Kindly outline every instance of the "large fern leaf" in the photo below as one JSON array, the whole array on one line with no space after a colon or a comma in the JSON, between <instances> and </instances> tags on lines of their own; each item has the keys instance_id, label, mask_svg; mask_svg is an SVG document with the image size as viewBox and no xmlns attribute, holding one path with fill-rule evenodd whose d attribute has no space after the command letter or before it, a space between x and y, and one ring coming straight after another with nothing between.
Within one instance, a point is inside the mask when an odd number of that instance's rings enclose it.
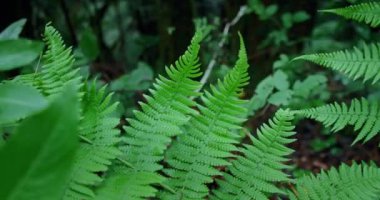
<instances>
[{"instance_id":1,"label":"large fern leaf","mask_svg":"<svg viewBox=\"0 0 380 200\"><path fill-rule=\"evenodd\" d=\"M162 183L163 178L154 178L145 181L140 179L149 175L153 177L159 176L156 172L163 168L159 163L164 157L164 152L171 141L171 137L178 135L182 133L181 126L189 121L190 115L197 113L192 107L196 104L189 98L198 95L197 91L201 84L193 79L201 75L200 71L198 54L200 47L200 43L203 37L202 32L198 30L192 40L186 52L176 61L174 66L166 67L166 71L169 77L167 78L160 76L154 85L154 89L150 90L151 96L144 95L148 103L139 102L143 111L134 111L135 117L127 120L131 124L125 128L126 135L123 139L123 144L122 149L123 153L122 158L128 162L131 166L118 168L118 172L111 175L105 184L100 190L103 196L116 195L120 195L115 199L137 199L150 196L154 196L155 192L144 193L144 191L157 191L150 185ZM116 187L124 190L132 188L139 188L139 191L131 192L133 191L126 192L122 191L115 193ZM119 186L108 183L114 180L118 180L124 186ZM129 177L135 177L137 181L124 180Z\"/></svg>"},{"instance_id":2,"label":"large fern leaf","mask_svg":"<svg viewBox=\"0 0 380 200\"><path fill-rule=\"evenodd\" d=\"M216 167L222 167L230 164L225 159L234 156L231 152L237 150L234 144L238 142L240 137L235 131L241 129L240 125L245 119L245 108L241 105L246 102L237 98L243 86L247 84L249 79L247 71L248 65L246 52L242 38L239 54L239 58L235 66L225 78L223 81L219 81L217 87L211 86L211 92L206 92L202 99L204 105L199 105L200 114L194 116L184 128L185 134L180 135L167 152L165 161L171 166L163 171L171 178L166 181L167 185L175 190L175 194L165 191L160 194L160 199L202 199L210 192L206 184L213 182L213 176L222 175Z\"/></svg>"},{"instance_id":3,"label":"large fern leaf","mask_svg":"<svg viewBox=\"0 0 380 200\"><path fill-rule=\"evenodd\" d=\"M362 164L354 164L350 166L344 164L339 167L339 169L333 168L327 171L323 171L316 176L312 175L303 177L297 180L296 189L293 199L306 200L322 200L329 199L340 200L355 199L375 200L379 199L380 193L380 169L373 164L369 165L364 163Z\"/></svg>"},{"instance_id":4,"label":"large fern leaf","mask_svg":"<svg viewBox=\"0 0 380 200\"><path fill-rule=\"evenodd\" d=\"M74 160L74 166L75 170L71 173L69 185L65 192L63 199L90 199L90 197L94 197L93 187L97 185L102 181L102 177L98 174L106 171L114 159L121 154L120 150L118 148L118 143L120 142L119 131L115 128L119 122L119 118L109 116L115 109L117 105L116 103L110 104L112 94L106 95L104 87L97 91L94 84L87 87L83 97L82 104L83 113L79 132L82 141Z\"/></svg>"},{"instance_id":5,"label":"large fern leaf","mask_svg":"<svg viewBox=\"0 0 380 200\"><path fill-rule=\"evenodd\" d=\"M283 182L291 182L291 179L282 170L291 168L283 163L288 159L284 157L287 156L294 151L286 147L285 145L294 141L295 140L289 138L296 133L292 131L294 127L292 124L293 114L288 110L279 110L268 124L264 124L257 132L258 137L251 137L252 145L246 145L240 150L244 155L238 156L236 160L232 161L232 165L228 167L228 172L223 174L224 179L218 182L219 188L213 191L214 194L211 199L229 200L252 199L267 199L274 194L285 194L282 190L278 188L276 184Z\"/></svg>"},{"instance_id":6,"label":"large fern leaf","mask_svg":"<svg viewBox=\"0 0 380 200\"><path fill-rule=\"evenodd\" d=\"M306 60L340 72L355 80L361 78L364 82L371 79L373 84L379 81L380 77L380 43L373 44L375 43L367 44L363 43L361 48L354 47L353 51L347 50L343 50L335 52L329 53L324 53L304 55L298 57L293 60Z\"/></svg>"},{"instance_id":7,"label":"large fern leaf","mask_svg":"<svg viewBox=\"0 0 380 200\"><path fill-rule=\"evenodd\" d=\"M348 125L353 125L355 131L361 130L360 131L354 142L355 143L361 140L367 141L375 136L380 130L380 110L378 102L369 102L363 98L361 100L355 99L350 103L350 106L348 106L344 103L339 104L335 102L336 103L329 104L322 106L314 108L297 111L297 113L309 118L311 118L321 122L326 126L332 126L332 130L336 132L342 129Z\"/></svg>"},{"instance_id":8,"label":"large fern leaf","mask_svg":"<svg viewBox=\"0 0 380 200\"><path fill-rule=\"evenodd\" d=\"M348 6L348 7L332 9L322 10L320 11L323 12L333 13L335 14L346 18L349 19L355 20L359 22L363 22L371 26L372 27L378 27L380 24L380 3L378 2L367 2L369 3L365 3L354 5Z\"/></svg>"},{"instance_id":9,"label":"large fern leaf","mask_svg":"<svg viewBox=\"0 0 380 200\"><path fill-rule=\"evenodd\" d=\"M48 24L45 28L44 35L43 39L47 47L47 49L44 54L42 58L43 62L41 69L36 69L35 73L20 75L12 81L19 83L32 86L36 88L43 94L46 96L53 96L60 93L64 86L71 82L75 82L79 83L78 80L82 78L77 73L79 69L75 69L73 65L74 59L71 47L67 48L64 43L61 36L57 30Z\"/></svg>"}]
</instances>

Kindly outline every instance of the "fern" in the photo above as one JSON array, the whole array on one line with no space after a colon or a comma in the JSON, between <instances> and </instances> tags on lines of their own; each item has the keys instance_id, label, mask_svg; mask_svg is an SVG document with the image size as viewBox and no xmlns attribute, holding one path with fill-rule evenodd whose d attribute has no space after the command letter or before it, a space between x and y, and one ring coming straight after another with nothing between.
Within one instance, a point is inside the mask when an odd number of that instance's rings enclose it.
<instances>
[{"instance_id":1,"label":"fern","mask_svg":"<svg viewBox=\"0 0 380 200\"><path fill-rule=\"evenodd\" d=\"M105 183L104 187L100 187L96 195L95 200L118 200L122 199L131 200L136 200L150 197L154 196L158 192L155 188L150 186L150 184L163 182L164 178L160 175L149 172L129 172L125 173L124 174L125 170L114 170L110 175Z\"/></svg>"},{"instance_id":2,"label":"fern","mask_svg":"<svg viewBox=\"0 0 380 200\"><path fill-rule=\"evenodd\" d=\"M363 98L361 100L353 99L349 107L344 103L339 104L337 103L329 104L315 108L308 109L297 111L297 113L309 118L311 118L321 122L326 126L332 126L332 130L335 132L340 130L349 125L353 125L355 131L361 130L360 131L354 142L355 143L361 140L367 141L374 137L380 130L380 110L378 102L369 102Z\"/></svg>"},{"instance_id":3,"label":"fern","mask_svg":"<svg viewBox=\"0 0 380 200\"><path fill-rule=\"evenodd\" d=\"M87 87L83 97L82 104L83 113L79 132L82 142L74 159L74 166L75 170L71 173L71 179L64 195L64 199L88 199L95 196L91 188L97 185L103 180L98 174L98 173L107 171L108 167L117 156L121 155L121 153L117 146L120 141L119 132L115 127L119 124L119 119L115 117L111 117L110 114L115 110L117 103L110 104L110 102L112 95L105 95L105 86L98 91L96 91L95 83Z\"/></svg>"},{"instance_id":4,"label":"fern","mask_svg":"<svg viewBox=\"0 0 380 200\"><path fill-rule=\"evenodd\" d=\"M120 182L126 184L136 184L135 186L125 185L125 188L143 188L142 190L157 191L151 187L151 184L157 184L162 183L163 178L149 179L153 181L149 183L143 179L149 171L152 176L157 176L157 171L163 169L159 163L164 157L164 152L171 141L171 137L178 135L182 133L180 126L188 122L190 114L196 114L195 110L190 108L196 104L189 98L199 94L195 91L200 87L200 83L191 79L201 76L198 61L199 61L198 54L200 46L199 44L203 37L201 30L197 30L186 52L175 62L175 66L171 66L166 68L169 79L162 76L159 77L154 85L155 90L150 90L151 96L143 96L147 99L147 103L139 102L143 111L134 111L135 118L127 119L130 125L125 127L126 135L123 139L124 143L122 148L123 154L122 158L128 162L132 166L117 169L120 171L112 176L135 177L134 182L125 180ZM129 196L132 193L123 192L119 192L120 196L116 199L126 199L144 197L148 196L143 193L139 193ZM108 192L112 193L116 189L110 184L106 183L105 186L110 188L106 189L101 189L104 196ZM110 180L122 179L124 178L114 178L110 177ZM141 176L138 176L139 172L141 172ZM139 184L144 183L144 185Z\"/></svg>"},{"instance_id":5,"label":"fern","mask_svg":"<svg viewBox=\"0 0 380 200\"><path fill-rule=\"evenodd\" d=\"M329 199L340 200L355 199L376 200L380 195L380 169L373 164L369 165L364 163L362 164L358 164L354 163L352 166L342 165L337 169L333 168L326 172L324 171L317 175L306 176L297 180L295 195L293 199L306 200L322 200Z\"/></svg>"},{"instance_id":6,"label":"fern","mask_svg":"<svg viewBox=\"0 0 380 200\"><path fill-rule=\"evenodd\" d=\"M353 51L345 50L329 53L324 53L305 55L299 56L293 60L306 60L340 72L355 80L359 78L365 79L362 81L364 82L372 79L373 84L379 81L380 77L380 43L375 43L367 44L363 43L362 48L354 47Z\"/></svg>"},{"instance_id":7,"label":"fern","mask_svg":"<svg viewBox=\"0 0 380 200\"><path fill-rule=\"evenodd\" d=\"M372 27L378 27L380 24L380 3L378 2L368 2L370 3L365 3L354 5L349 6L344 8L321 10L321 12L324 12L333 13L340 16L345 17L345 18L355 20L359 22L363 22L371 26Z\"/></svg>"},{"instance_id":8,"label":"fern","mask_svg":"<svg viewBox=\"0 0 380 200\"><path fill-rule=\"evenodd\" d=\"M228 167L228 173L223 174L224 179L218 182L219 188L213 191L214 195L211 199L229 200L236 199L267 199L274 194L285 194L282 190L277 187L275 183L286 182L291 182L291 179L282 170L290 167L282 163L288 160L285 157L294 151L284 146L294 141L294 139L288 139L296 133L292 131L294 127L291 123L294 115L288 110L278 110L273 119L269 121L269 125L265 124L257 131L257 137L251 137L252 145L244 145L241 151L243 155L239 156L236 160L232 161L232 165Z\"/></svg>"},{"instance_id":9,"label":"fern","mask_svg":"<svg viewBox=\"0 0 380 200\"><path fill-rule=\"evenodd\" d=\"M225 159L234 156L231 152L237 150L234 144L238 142L240 137L235 131L241 129L240 125L245 119L246 109L240 105L246 102L237 98L243 86L247 85L249 78L247 71L248 65L246 52L242 38L240 38L241 47L239 53L239 58L235 66L229 74L225 77L223 81L219 81L217 87L211 86L212 93L206 92L202 99L204 106L198 105L201 114L195 115L184 128L185 134L180 135L167 152L165 161L171 166L163 171L171 178L166 181L167 185L175 190L175 194L164 191L160 193L160 199L199 199L203 198L207 195L209 190L205 184L213 182L213 176L222 175L215 167L222 167L230 164Z\"/></svg>"},{"instance_id":10,"label":"fern","mask_svg":"<svg viewBox=\"0 0 380 200\"><path fill-rule=\"evenodd\" d=\"M75 81L80 82L81 77L77 73L79 69L74 69L73 65L74 63L74 58L72 54L72 49L66 47L60 35L57 30L48 24L45 28L44 35L44 41L47 47L47 49L43 56L43 64L40 71L31 74L21 75L14 79L13 82L20 83L26 85L30 85L36 88L43 94L46 96L53 96L61 92L65 85Z\"/></svg>"}]
</instances>

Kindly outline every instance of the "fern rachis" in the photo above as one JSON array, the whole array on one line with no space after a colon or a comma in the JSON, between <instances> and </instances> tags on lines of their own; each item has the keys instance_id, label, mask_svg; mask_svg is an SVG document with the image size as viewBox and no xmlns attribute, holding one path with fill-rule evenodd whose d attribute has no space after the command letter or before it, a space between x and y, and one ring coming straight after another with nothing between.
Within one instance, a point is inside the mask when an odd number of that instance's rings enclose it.
<instances>
[{"instance_id":1,"label":"fern rachis","mask_svg":"<svg viewBox=\"0 0 380 200\"><path fill-rule=\"evenodd\" d=\"M166 183L175 190L175 194L164 192L160 193L160 198L167 199L197 199L204 198L208 193L208 189L205 184L213 182L212 176L221 175L221 173L214 167L230 165L225 159L234 156L230 153L237 150L234 144L239 142L240 137L232 131L240 130L240 125L244 120L245 110L241 105L246 102L236 98L242 86L246 85L249 78L247 72L248 64L244 45L241 39L241 48L239 52L239 58L235 66L223 81L218 82L217 87L211 86L211 93L207 92L201 99L205 105L197 105L201 113L194 116L184 128L185 133L179 136L168 151L165 161L171 166L163 171L170 177Z\"/></svg>"}]
</instances>

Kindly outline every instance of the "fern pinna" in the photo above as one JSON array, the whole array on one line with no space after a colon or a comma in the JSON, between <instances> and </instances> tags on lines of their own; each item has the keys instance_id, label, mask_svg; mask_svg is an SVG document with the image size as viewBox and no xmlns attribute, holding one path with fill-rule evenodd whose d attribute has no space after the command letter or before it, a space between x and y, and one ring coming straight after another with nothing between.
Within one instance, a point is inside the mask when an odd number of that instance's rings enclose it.
<instances>
[{"instance_id":1,"label":"fern pinna","mask_svg":"<svg viewBox=\"0 0 380 200\"><path fill-rule=\"evenodd\" d=\"M239 100L238 96L244 86L248 83L249 77L247 71L248 66L246 51L241 37L240 44L239 58L235 66L227 75L223 81L218 81L217 87L211 85L211 92L205 92L205 95L201 98L204 105L197 105L201 113L194 116L184 127L184 134L178 136L166 153L165 161L169 164L169 168L163 170L170 178L165 182L169 187L173 188L175 192L170 192L164 191L160 193L160 199L201 199L208 195L209 190L206 184L213 182L213 176L221 175L221 172L216 168L230 165L226 158L235 157L231 152L237 150L235 144L239 142L240 135L235 132L241 128L240 124L245 121L245 108L241 105L247 101Z\"/></svg>"},{"instance_id":2,"label":"fern pinna","mask_svg":"<svg viewBox=\"0 0 380 200\"><path fill-rule=\"evenodd\" d=\"M364 164L366 163L358 164L354 163L350 166L343 164L337 169L333 168L327 171L323 171L317 175L313 175L305 176L297 180L296 187L294 193L290 195L290 200L319 200L332 199L336 200L361 199L365 200L376 199L380 196L380 168L373 164Z\"/></svg>"},{"instance_id":3,"label":"fern pinna","mask_svg":"<svg viewBox=\"0 0 380 200\"><path fill-rule=\"evenodd\" d=\"M72 54L72 47L67 48L64 43L59 33L55 28L48 24L45 28L44 35L43 39L47 47L47 49L42 57L42 65L41 69L37 68L35 73L21 75L12 80L14 82L26 85L30 85L36 88L43 94L46 96L53 96L60 93L64 87L66 85L74 81L80 83L81 78L78 74L78 69L74 69L74 57Z\"/></svg>"},{"instance_id":4,"label":"fern pinna","mask_svg":"<svg viewBox=\"0 0 380 200\"><path fill-rule=\"evenodd\" d=\"M355 143L361 140L367 141L375 136L380 130L380 108L378 102L374 101L369 102L363 98L361 100L353 99L349 107L344 103L339 104L335 103L329 104L315 108L313 108L297 111L296 112L306 117L314 119L321 122L326 126L332 126L332 131L338 131L342 129L348 125L353 125L355 131L360 130L360 131L354 142Z\"/></svg>"},{"instance_id":5,"label":"fern pinna","mask_svg":"<svg viewBox=\"0 0 380 200\"><path fill-rule=\"evenodd\" d=\"M294 151L285 146L285 145L294 141L295 139L288 138L295 134L292 122L294 113L288 110L279 110L268 124L264 124L257 132L257 137L251 136L252 145L246 145L241 149L242 155L238 156L237 159L232 161L232 165L228 167L227 172L223 174L223 179L218 182L219 188L213 191L214 194L211 199L227 200L254 199L267 199L275 194L286 194L277 185L278 183L293 182L283 170L291 167L283 163L289 160L285 157L289 155Z\"/></svg>"},{"instance_id":6,"label":"fern pinna","mask_svg":"<svg viewBox=\"0 0 380 200\"><path fill-rule=\"evenodd\" d=\"M78 69L73 67L74 59L71 48L67 48L57 30L48 24L45 28L44 38L47 48L43 56L43 64L40 71L34 73L19 76L12 81L19 84L30 85L34 87L47 97L51 98L62 92L66 85L71 84L78 88L82 88L82 92L80 93L82 106L81 120L79 134L82 141L76 154L74 160L74 166L75 170L71 172L69 182L65 191L63 199L88 199L94 196L93 188L100 183L102 179L98 173L107 171L108 167L120 152L117 147L119 140L119 131L115 128L119 122L119 119L110 117L110 113L115 109L116 104L110 104L111 95L105 95L105 87L97 91L94 84L84 87L81 82L82 78L78 74Z\"/></svg>"},{"instance_id":7,"label":"fern pinna","mask_svg":"<svg viewBox=\"0 0 380 200\"><path fill-rule=\"evenodd\" d=\"M378 27L380 24L380 3L378 2L367 2L369 3L365 3L354 5L353 5L343 8L331 9L321 10L321 12L324 12L333 13L337 15L341 16L345 18L354 20L359 22L363 22L371 26L372 27Z\"/></svg>"},{"instance_id":8,"label":"fern pinna","mask_svg":"<svg viewBox=\"0 0 380 200\"><path fill-rule=\"evenodd\" d=\"M306 60L343 73L354 80L360 78L364 80L362 81L372 80L372 83L377 83L380 79L380 44L376 43L366 44L364 42L361 48L354 47L354 50L350 51L349 50L345 50L329 53L322 53L306 55L303 55L296 58L293 60Z\"/></svg>"},{"instance_id":9,"label":"fern pinna","mask_svg":"<svg viewBox=\"0 0 380 200\"><path fill-rule=\"evenodd\" d=\"M65 192L63 199L89 199L95 195L92 189L95 186L100 184L103 179L97 173L106 171L114 159L121 154L121 152L118 147L120 140L120 131L114 128L119 124L119 118L110 116L111 113L116 109L117 103L110 103L112 95L106 95L106 87L97 90L94 83L89 85L85 85L84 95L82 101L82 117L79 128L79 135L81 139L81 143L74 159L74 166L75 168L70 175L71 180Z\"/></svg>"},{"instance_id":10,"label":"fern pinna","mask_svg":"<svg viewBox=\"0 0 380 200\"><path fill-rule=\"evenodd\" d=\"M140 102L142 111L134 111L135 117L127 120L130 125L125 127L126 135L123 139L123 144L122 149L123 153L122 158L128 162L131 166L117 168L115 173L111 175L110 180L117 180L125 184L125 188L133 191L124 193L124 189L119 191L118 199L131 199L143 197L154 196L154 189L149 185L161 183L163 179L159 177L156 172L162 169L162 165L158 163L164 158L164 152L171 141L171 137L178 135L182 133L181 126L188 122L190 114L196 114L196 111L190 107L196 106L190 97L199 96L197 91L200 87L200 83L192 79L201 75L198 54L200 47L200 42L204 38L200 29L195 34L186 52L176 61L174 66L166 67L166 71L170 79L160 76L154 85L154 89L150 90L151 96L145 95L146 103ZM104 188L100 189L102 194L107 196L107 193L116 191L111 184L106 183L104 187L110 186L109 190ZM146 176L152 176L151 181L143 180ZM142 193L135 190L137 187L147 192ZM127 180L131 177L136 177L132 182Z\"/></svg>"}]
</instances>

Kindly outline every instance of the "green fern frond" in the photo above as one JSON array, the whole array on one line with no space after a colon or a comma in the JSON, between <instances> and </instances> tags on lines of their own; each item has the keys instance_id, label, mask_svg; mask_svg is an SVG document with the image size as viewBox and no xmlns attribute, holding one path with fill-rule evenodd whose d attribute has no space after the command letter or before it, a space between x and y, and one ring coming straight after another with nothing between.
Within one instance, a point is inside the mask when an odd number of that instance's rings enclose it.
<instances>
[{"instance_id":1,"label":"green fern frond","mask_svg":"<svg viewBox=\"0 0 380 200\"><path fill-rule=\"evenodd\" d=\"M254 199L267 199L274 194L285 194L282 190L277 187L277 183L293 181L282 170L290 168L290 167L284 164L288 159L284 157L287 156L294 151L284 146L294 141L295 140L289 138L296 133L292 131L294 128L291 121L293 118L293 113L288 110L279 110L268 124L264 124L257 132L257 137L251 137L252 145L246 145L240 150L244 155L238 156L236 160L232 161L232 165L228 167L228 173L223 174L224 179L218 182L219 188L213 191L214 195L211 199L227 200Z\"/></svg>"},{"instance_id":2,"label":"green fern frond","mask_svg":"<svg viewBox=\"0 0 380 200\"><path fill-rule=\"evenodd\" d=\"M46 96L53 96L61 92L65 85L71 82L80 80L81 78L77 73L79 69L74 69L73 65L74 63L74 59L71 47L67 48L64 43L61 36L57 30L48 24L45 28L44 35L43 39L47 47L47 49L44 54L42 58L43 60L43 64L40 71L33 73L19 76L12 81L26 85L30 85L36 88L43 94Z\"/></svg>"},{"instance_id":3,"label":"green fern frond","mask_svg":"<svg viewBox=\"0 0 380 200\"><path fill-rule=\"evenodd\" d=\"M201 75L198 54L200 47L200 43L203 37L200 29L195 34L186 52L175 62L175 66L165 67L169 78L160 76L153 85L154 89L150 90L151 96L145 95L147 103L139 102L143 111L134 111L135 116L131 119L127 119L130 125L125 127L126 135L123 139L123 145L121 148L123 153L122 158L132 165L129 167L122 167L118 168L118 172L111 175L110 180L120 180L121 184L125 184L123 187L114 185L107 180L102 191L103 195L113 195L108 193L112 193L116 190L115 187L121 188L140 188L131 196L131 192L118 191L118 199L144 198L154 196L155 192L143 193L143 191L156 191L151 184L158 184L162 183L163 178L155 179L145 182L123 180L128 177L138 177L138 173L145 174L149 174L153 177L158 176L156 172L162 169L160 162L164 157L164 152L171 141L171 137L178 135L182 133L181 126L188 122L190 115L198 113L192 107L197 104L189 98L200 94L196 91L200 88L201 84L193 79ZM114 176L123 176L121 177L112 177Z\"/></svg>"},{"instance_id":4,"label":"green fern frond","mask_svg":"<svg viewBox=\"0 0 380 200\"><path fill-rule=\"evenodd\" d=\"M321 12L326 12L335 14L343 17L347 19L351 19L359 22L363 22L371 26L372 27L378 27L380 24L380 3L378 2L368 2L370 3L365 3L354 5L348 6L348 7L333 9L321 10Z\"/></svg>"},{"instance_id":5,"label":"green fern frond","mask_svg":"<svg viewBox=\"0 0 380 200\"><path fill-rule=\"evenodd\" d=\"M98 191L96 191L96 196L93 200L137 200L146 198L154 196L157 192L156 188L150 186L151 183L158 183L163 182L164 178L160 175L149 172L131 172L123 173L123 170L117 170L112 173L108 176L106 181L104 187L100 187Z\"/></svg>"},{"instance_id":6,"label":"green fern frond","mask_svg":"<svg viewBox=\"0 0 380 200\"><path fill-rule=\"evenodd\" d=\"M380 43L376 43L366 44L364 42L361 48L354 47L354 49L350 51L348 50L343 50L335 52L329 53L324 53L304 55L298 57L293 60L306 60L340 72L346 75L350 78L354 80L361 78L364 82L372 79L372 84L378 82L380 78Z\"/></svg>"},{"instance_id":7,"label":"green fern frond","mask_svg":"<svg viewBox=\"0 0 380 200\"><path fill-rule=\"evenodd\" d=\"M245 121L245 115L246 111L242 104L246 102L238 98L238 94L242 89L241 87L247 84L249 79L247 72L248 65L246 52L242 38L240 40L241 45L239 53L239 58L235 66L223 80L218 82L217 87L211 86L211 92L206 92L202 99L204 105L197 105L201 113L194 116L184 127L185 134L180 135L166 153L165 161L171 166L163 171L170 177L165 183L170 187L174 189L175 193L163 191L160 195L160 199L201 199L208 195L209 190L206 184L213 182L213 176L221 175L221 172L216 168L229 165L229 162L224 159L235 156L231 153L237 149L234 144L238 143L240 136L235 132L241 129L240 124Z\"/></svg>"},{"instance_id":8,"label":"green fern frond","mask_svg":"<svg viewBox=\"0 0 380 200\"><path fill-rule=\"evenodd\" d=\"M297 111L295 112L309 118L311 118L323 123L326 127L332 126L332 130L335 132L340 130L349 125L353 125L355 131L361 130L360 131L354 142L355 143L361 140L367 141L374 137L380 130L380 110L378 102L369 102L363 98L361 100L355 99L350 103L350 106L348 106L344 103L339 104L335 102L336 103L329 104L322 106L314 108Z\"/></svg>"},{"instance_id":9,"label":"green fern frond","mask_svg":"<svg viewBox=\"0 0 380 200\"><path fill-rule=\"evenodd\" d=\"M297 180L295 196L300 200L320 200L331 199L338 200L357 199L374 200L379 198L380 194L380 169L373 164L368 165L364 163L360 164L353 163L352 167L344 164L339 167L339 169L333 168L327 171L323 171L316 176L312 175L303 177Z\"/></svg>"},{"instance_id":10,"label":"green fern frond","mask_svg":"<svg viewBox=\"0 0 380 200\"><path fill-rule=\"evenodd\" d=\"M198 95L196 91L201 85L192 79L201 75L198 55L202 34L197 31L186 52L175 62L175 66L166 67L166 71L170 79L160 76L154 84L154 89L150 90L151 96L145 95L147 103L140 102L142 111L134 110L134 118L127 119L130 125L125 127L126 135L123 140L125 141L124 158L132 164L134 168L140 171L147 171L154 172L163 168L159 163L163 158L163 154L172 137L182 133L180 127L189 120L189 114L197 113L190 107L195 106L195 102L191 101L189 97Z\"/></svg>"},{"instance_id":11,"label":"green fern frond","mask_svg":"<svg viewBox=\"0 0 380 200\"><path fill-rule=\"evenodd\" d=\"M112 162L117 156L121 155L118 145L120 141L119 133L120 131L115 128L119 123L119 119L116 117L111 117L110 114L116 109L117 103L110 104L112 94L106 95L105 87L104 87L97 91L95 84L92 84L87 87L83 97L82 104L83 112L79 132L82 141L74 159L74 166L75 170L71 173L71 179L63 199L89 199L95 195L92 188L100 183L104 179L97 174L104 173L112 163Z\"/></svg>"}]
</instances>

